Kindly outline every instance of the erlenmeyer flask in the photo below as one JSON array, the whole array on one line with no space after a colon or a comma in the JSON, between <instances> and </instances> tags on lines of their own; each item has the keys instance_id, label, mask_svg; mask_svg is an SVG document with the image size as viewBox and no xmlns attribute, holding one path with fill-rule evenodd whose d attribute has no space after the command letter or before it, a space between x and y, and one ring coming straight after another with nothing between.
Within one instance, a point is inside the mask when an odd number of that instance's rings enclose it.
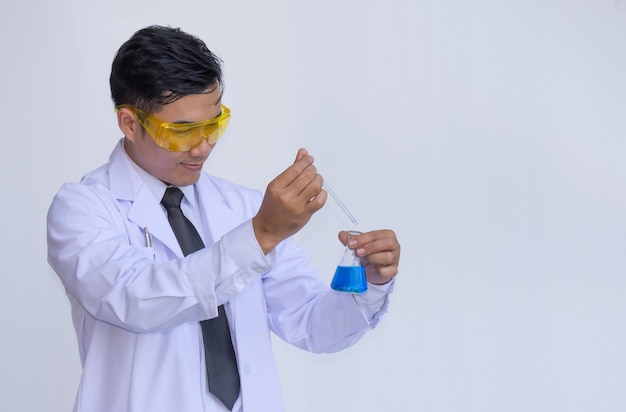
<instances>
[{"instance_id":1,"label":"erlenmeyer flask","mask_svg":"<svg viewBox=\"0 0 626 412\"><path fill-rule=\"evenodd\" d=\"M364 293L367 289L367 284L365 270L360 258L356 256L355 252L346 246L344 253L335 273L331 283L331 288L338 291L354 293ZM348 242L352 236L362 234L358 231L348 231Z\"/></svg>"}]
</instances>

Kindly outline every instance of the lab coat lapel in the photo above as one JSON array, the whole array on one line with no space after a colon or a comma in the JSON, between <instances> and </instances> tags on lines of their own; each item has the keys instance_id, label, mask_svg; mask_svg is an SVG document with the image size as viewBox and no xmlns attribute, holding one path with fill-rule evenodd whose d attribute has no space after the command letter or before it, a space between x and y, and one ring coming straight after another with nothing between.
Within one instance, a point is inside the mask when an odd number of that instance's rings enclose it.
<instances>
[{"instance_id":1,"label":"lab coat lapel","mask_svg":"<svg viewBox=\"0 0 626 412\"><path fill-rule=\"evenodd\" d=\"M156 200L154 195L146 185L143 185L134 200L128 215L128 219L139 226L143 231L143 228L147 228L152 237L153 242L161 242L177 255L183 257L184 255L164 212L159 204Z\"/></svg>"},{"instance_id":2,"label":"lab coat lapel","mask_svg":"<svg viewBox=\"0 0 626 412\"><path fill-rule=\"evenodd\" d=\"M227 203L224 197L210 177L203 173L196 185L198 197L198 203L204 217L203 221L205 233L210 234L212 242L216 242L225 234L243 222L241 211L233 210Z\"/></svg>"},{"instance_id":3,"label":"lab coat lapel","mask_svg":"<svg viewBox=\"0 0 626 412\"><path fill-rule=\"evenodd\" d=\"M155 196L141 178L123 151L123 147L120 143L112 153L109 164L109 171L111 190L120 203L127 201L131 203L127 213L127 218L141 229L148 228L153 241L159 241L169 248L175 254L182 257L182 252L165 214Z\"/></svg>"},{"instance_id":4,"label":"lab coat lapel","mask_svg":"<svg viewBox=\"0 0 626 412\"><path fill-rule=\"evenodd\" d=\"M245 213L241 205L236 202L229 203L228 198L223 195L218 184L206 174L202 174L197 186L198 203L201 208L204 217L203 221L205 234L210 234L212 242L217 242L227 233L244 222L246 219ZM237 318L247 318L246 309L247 305L242 303L241 294L228 301L225 305L228 321L235 330L236 336L246 336L245 329L242 322L237 322ZM258 296L256 293L250 296Z\"/></svg>"}]
</instances>

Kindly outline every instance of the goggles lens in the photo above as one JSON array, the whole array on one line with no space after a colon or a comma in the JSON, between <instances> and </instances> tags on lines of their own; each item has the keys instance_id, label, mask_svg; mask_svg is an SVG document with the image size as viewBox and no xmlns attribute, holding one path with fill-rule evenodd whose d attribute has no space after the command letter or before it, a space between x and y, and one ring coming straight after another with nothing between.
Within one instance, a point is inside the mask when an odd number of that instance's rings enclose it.
<instances>
[{"instance_id":1,"label":"goggles lens","mask_svg":"<svg viewBox=\"0 0 626 412\"><path fill-rule=\"evenodd\" d=\"M216 143L222 136L230 120L230 110L225 105L221 105L221 114L217 117L204 121L189 123L166 123L157 118L130 105L124 104L116 107L117 112L120 108L127 108L134 112L142 126L150 136L159 146L167 150L178 152L187 151L199 144L203 140L205 140L211 145Z\"/></svg>"}]
</instances>

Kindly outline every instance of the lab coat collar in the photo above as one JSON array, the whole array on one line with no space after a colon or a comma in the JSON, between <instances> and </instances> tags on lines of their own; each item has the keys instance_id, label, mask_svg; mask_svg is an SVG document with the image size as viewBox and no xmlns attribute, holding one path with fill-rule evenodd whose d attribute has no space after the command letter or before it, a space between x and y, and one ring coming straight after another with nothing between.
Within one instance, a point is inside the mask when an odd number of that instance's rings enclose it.
<instances>
[{"instance_id":1,"label":"lab coat collar","mask_svg":"<svg viewBox=\"0 0 626 412\"><path fill-rule=\"evenodd\" d=\"M159 201L139 174L124 151L121 140L112 153L109 160L109 175L111 192L120 201L128 201L132 202L127 218L138 225L141 230L147 227L153 238L163 243L178 256L184 256L169 224L166 213L161 206ZM226 203L222 194L208 175L203 172L199 180L195 185L197 197L196 201L201 210L202 216L219 215L220 219L212 219L208 225L208 219L203 219L204 232L210 234L212 241L217 241L226 233L241 223L241 217L232 210Z\"/></svg>"},{"instance_id":2,"label":"lab coat collar","mask_svg":"<svg viewBox=\"0 0 626 412\"><path fill-rule=\"evenodd\" d=\"M153 243L156 239L165 245L177 255L182 256L182 252L163 210L150 188L145 183L124 151L122 138L118 143L110 157L108 165L111 192L119 202L127 201L131 203L127 216L129 220L136 224L142 232L146 227L152 237Z\"/></svg>"}]
</instances>

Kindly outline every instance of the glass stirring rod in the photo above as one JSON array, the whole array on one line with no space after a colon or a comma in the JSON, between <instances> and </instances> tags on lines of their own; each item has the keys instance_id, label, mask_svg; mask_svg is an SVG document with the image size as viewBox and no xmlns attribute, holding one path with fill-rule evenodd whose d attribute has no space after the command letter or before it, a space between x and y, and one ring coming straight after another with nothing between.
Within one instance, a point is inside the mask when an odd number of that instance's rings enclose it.
<instances>
[{"instance_id":1,"label":"glass stirring rod","mask_svg":"<svg viewBox=\"0 0 626 412\"><path fill-rule=\"evenodd\" d=\"M324 181L323 185L323 189L325 189L330 196L336 203L341 209L344 213L351 221L354 225L358 225L358 222L343 203L325 181Z\"/></svg>"}]
</instances>

